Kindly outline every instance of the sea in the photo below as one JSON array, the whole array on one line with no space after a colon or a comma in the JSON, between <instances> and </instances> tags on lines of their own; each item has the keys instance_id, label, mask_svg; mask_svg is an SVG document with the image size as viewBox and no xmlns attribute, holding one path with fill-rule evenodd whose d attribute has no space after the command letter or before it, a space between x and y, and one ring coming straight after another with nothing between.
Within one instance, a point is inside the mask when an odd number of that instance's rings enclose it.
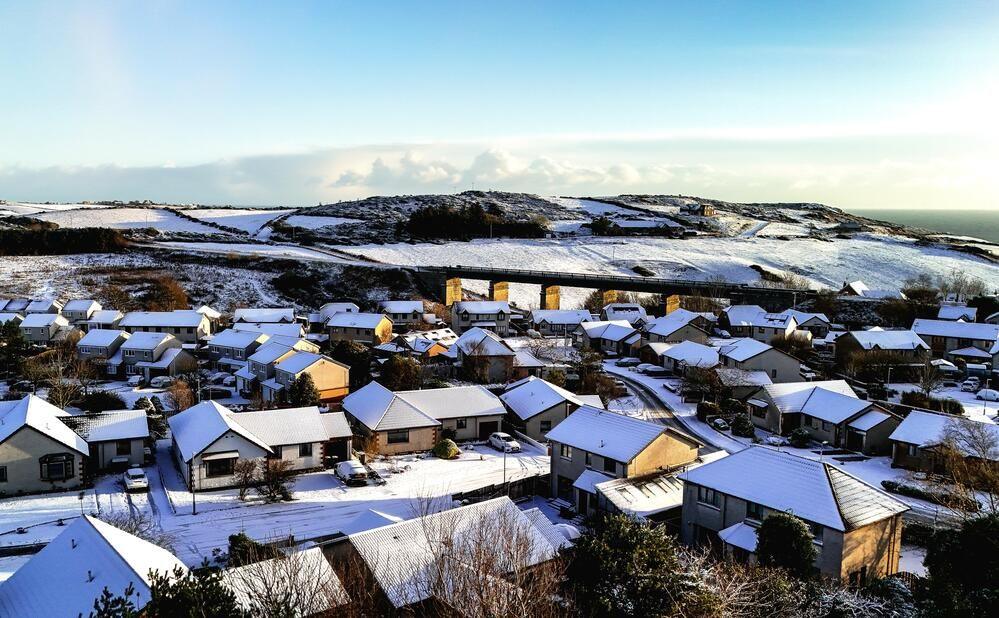
<instances>
[{"instance_id":1,"label":"sea","mask_svg":"<svg viewBox=\"0 0 999 618\"><path fill-rule=\"evenodd\" d=\"M932 209L921 210L903 209L853 209L849 211L860 216L956 235L975 237L995 243L999 243L999 208L989 210L954 210Z\"/></svg>"}]
</instances>

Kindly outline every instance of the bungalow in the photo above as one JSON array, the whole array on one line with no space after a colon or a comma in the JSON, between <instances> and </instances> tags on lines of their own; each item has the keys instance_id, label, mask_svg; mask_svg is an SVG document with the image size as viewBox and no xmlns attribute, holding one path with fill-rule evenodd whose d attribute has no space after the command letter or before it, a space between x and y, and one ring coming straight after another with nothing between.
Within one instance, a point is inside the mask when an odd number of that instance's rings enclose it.
<instances>
[{"instance_id":1,"label":"bungalow","mask_svg":"<svg viewBox=\"0 0 999 618\"><path fill-rule=\"evenodd\" d=\"M326 323L330 341L354 341L373 346L389 341L392 337L393 322L385 314L379 313L339 313L332 315Z\"/></svg>"},{"instance_id":2,"label":"bungalow","mask_svg":"<svg viewBox=\"0 0 999 618\"><path fill-rule=\"evenodd\" d=\"M487 440L491 434L501 429L506 410L499 397L493 394L483 386L460 386L395 392L396 396L426 415L441 423L441 435L458 441Z\"/></svg>"},{"instance_id":3,"label":"bungalow","mask_svg":"<svg viewBox=\"0 0 999 618\"><path fill-rule=\"evenodd\" d=\"M643 339L648 342L671 343L677 343L687 341L703 344L707 343L708 332L693 323L697 315L684 310L677 310L669 314L646 323L643 329Z\"/></svg>"},{"instance_id":4,"label":"bungalow","mask_svg":"<svg viewBox=\"0 0 999 618\"><path fill-rule=\"evenodd\" d=\"M929 358L930 347L913 330L884 330L877 327L869 330L848 332L838 337L835 344L835 351L838 365L844 366L854 357L882 353L887 353L897 358L900 362L917 363L923 363Z\"/></svg>"},{"instance_id":5,"label":"bungalow","mask_svg":"<svg viewBox=\"0 0 999 618\"><path fill-rule=\"evenodd\" d=\"M800 372L800 362L786 353L758 340L745 338L723 341L719 348L719 356L722 367L740 369L746 371L763 371L767 373L772 381L776 383L797 381L801 379Z\"/></svg>"},{"instance_id":6,"label":"bungalow","mask_svg":"<svg viewBox=\"0 0 999 618\"><path fill-rule=\"evenodd\" d=\"M91 319L95 312L102 310L101 304L94 300L90 299L77 299L68 301L62 308L62 315L69 321L74 324L81 324Z\"/></svg>"},{"instance_id":7,"label":"bungalow","mask_svg":"<svg viewBox=\"0 0 999 618\"><path fill-rule=\"evenodd\" d=\"M342 569L363 569L359 575L374 583L377 591L376 600L381 605L376 615L412 615L427 616L452 614L455 607L470 607L472 603L481 604L482 599L468 600L481 591L477 582L472 586L460 583L467 582L465 559L474 560L473 553L481 551L481 538L492 538L501 546L501 539L521 539L530 550L516 558L512 568L530 569L554 558L569 542L538 509L521 510L509 498L504 496L406 520L348 535L349 544L343 548ZM506 615L509 608L498 606L501 602L488 609L486 615ZM504 571L497 570L496 586L505 586ZM495 556L503 562L510 552L500 549ZM504 590L499 596L514 594L514 590ZM454 559L440 561L442 554ZM493 564L494 569L510 568ZM440 585L441 580L455 585Z\"/></svg>"},{"instance_id":8,"label":"bungalow","mask_svg":"<svg viewBox=\"0 0 999 618\"><path fill-rule=\"evenodd\" d=\"M234 310L233 315L233 323L277 323L290 324L296 322L295 310L292 308L239 308Z\"/></svg>"},{"instance_id":9,"label":"bungalow","mask_svg":"<svg viewBox=\"0 0 999 618\"><path fill-rule=\"evenodd\" d=\"M775 433L786 435L799 427L807 429L813 440L827 443L832 446L870 454L881 454L889 451L889 436L899 423L899 418L878 405L858 398L850 386L843 379L830 381L787 383L764 386L755 397L767 406L751 406L751 418L756 425Z\"/></svg>"},{"instance_id":10,"label":"bungalow","mask_svg":"<svg viewBox=\"0 0 999 618\"><path fill-rule=\"evenodd\" d=\"M501 336L507 336L510 332L510 321L513 313L508 302L504 301L460 301L454 303L451 308L451 327L456 333L461 334L472 328L479 328L491 330Z\"/></svg>"},{"instance_id":11,"label":"bungalow","mask_svg":"<svg viewBox=\"0 0 999 618\"><path fill-rule=\"evenodd\" d=\"M297 351L318 352L319 348L314 344L303 339L289 341L285 343L272 339L261 346L251 355L247 359L247 366L240 369L235 373L238 391L247 394L252 394L264 382L275 378L275 364L288 357Z\"/></svg>"},{"instance_id":12,"label":"bungalow","mask_svg":"<svg viewBox=\"0 0 999 618\"><path fill-rule=\"evenodd\" d=\"M424 305L422 300L414 300L410 301L402 300L387 300L378 303L379 311L389 317L393 325L397 327L404 326L412 326L417 325L423 322L424 311Z\"/></svg>"},{"instance_id":13,"label":"bungalow","mask_svg":"<svg viewBox=\"0 0 999 618\"><path fill-rule=\"evenodd\" d=\"M130 338L129 333L121 330L110 330L97 329L88 331L76 345L78 357L82 360L89 361L96 364L102 364L104 372L110 377L119 377L118 373L122 366L122 356L119 352L120 346Z\"/></svg>"},{"instance_id":14,"label":"bungalow","mask_svg":"<svg viewBox=\"0 0 999 618\"><path fill-rule=\"evenodd\" d=\"M651 320L643 306L637 303L610 303L602 308L600 316L602 321L624 321L638 330Z\"/></svg>"},{"instance_id":15,"label":"bungalow","mask_svg":"<svg viewBox=\"0 0 999 618\"><path fill-rule=\"evenodd\" d=\"M814 567L823 576L857 585L898 573L901 543L902 514L910 508L883 491L871 486L834 465L759 446L754 446L693 469L680 475L684 488L680 536L685 545L710 546L734 559L752 563L756 561L757 529L769 513L791 512L810 527L818 553Z\"/></svg>"},{"instance_id":16,"label":"bungalow","mask_svg":"<svg viewBox=\"0 0 999 618\"><path fill-rule=\"evenodd\" d=\"M507 423L534 440L543 441L545 435L577 409L589 403L583 398L565 389L537 377L531 376L509 384L499 398L510 412L507 416Z\"/></svg>"},{"instance_id":17,"label":"bungalow","mask_svg":"<svg viewBox=\"0 0 999 618\"><path fill-rule=\"evenodd\" d=\"M750 337L764 343L768 343L776 337L791 337L799 324L794 317L787 313L767 313L763 308L756 305L733 305L725 309L720 320L720 326L726 330L734 337Z\"/></svg>"},{"instance_id":18,"label":"bungalow","mask_svg":"<svg viewBox=\"0 0 999 618\"><path fill-rule=\"evenodd\" d=\"M349 367L324 355L312 352L296 351L274 363L274 378L261 382L263 399L270 402L277 401L284 397L295 380L308 373L319 393L321 402L326 403L340 401L349 391Z\"/></svg>"},{"instance_id":19,"label":"bungalow","mask_svg":"<svg viewBox=\"0 0 999 618\"><path fill-rule=\"evenodd\" d=\"M235 603L244 616L258 615L263 600L279 599L282 607L294 608L294 616L309 617L330 616L340 609L346 610L350 599L343 585L320 546L302 550L286 550L275 557L225 569L221 573L221 583L235 595Z\"/></svg>"},{"instance_id":20,"label":"bungalow","mask_svg":"<svg viewBox=\"0 0 999 618\"><path fill-rule=\"evenodd\" d=\"M551 495L573 502L579 514L590 515L596 508L595 484L614 478L628 478L684 466L694 461L702 444L696 439L669 426L591 407L583 406L573 412L546 435L551 447Z\"/></svg>"},{"instance_id":21,"label":"bungalow","mask_svg":"<svg viewBox=\"0 0 999 618\"><path fill-rule=\"evenodd\" d=\"M264 333L241 331L226 329L212 337L208 342L208 356L213 366L219 369L234 371L246 366L247 359L254 354L259 347L269 341L270 336Z\"/></svg>"},{"instance_id":22,"label":"bungalow","mask_svg":"<svg viewBox=\"0 0 999 618\"><path fill-rule=\"evenodd\" d=\"M820 339L825 337L829 332L831 328L831 320L823 313L819 313L805 312L793 309L787 309L780 314L794 318L797 324L797 329L810 332L814 338Z\"/></svg>"},{"instance_id":23,"label":"bungalow","mask_svg":"<svg viewBox=\"0 0 999 618\"><path fill-rule=\"evenodd\" d=\"M94 312L82 325L83 329L87 331L96 329L113 330L118 329L120 323L124 316L123 313L117 310L110 310L102 309Z\"/></svg>"},{"instance_id":24,"label":"bungalow","mask_svg":"<svg viewBox=\"0 0 999 618\"><path fill-rule=\"evenodd\" d=\"M49 345L59 334L64 328L68 331L70 326L68 321L60 315L55 313L34 313L26 316L21 322L19 327L23 337L31 343L38 345Z\"/></svg>"},{"instance_id":25,"label":"bungalow","mask_svg":"<svg viewBox=\"0 0 999 618\"><path fill-rule=\"evenodd\" d=\"M94 614L94 603L106 590L118 596L128 589L133 592L129 600L139 615L151 599L152 573L166 575L178 570L185 574L188 568L169 551L141 538L134 536L90 515L82 515L70 523L63 531L13 573L0 587L0 616L84 616Z\"/></svg>"},{"instance_id":26,"label":"bungalow","mask_svg":"<svg viewBox=\"0 0 999 618\"><path fill-rule=\"evenodd\" d=\"M971 323L956 321L924 319L915 319L911 329L929 345L934 357L941 357L948 353L969 348L975 348L990 355L999 353L999 343L999 324ZM993 364L994 368L999 369L999 365Z\"/></svg>"},{"instance_id":27,"label":"bungalow","mask_svg":"<svg viewBox=\"0 0 999 618\"><path fill-rule=\"evenodd\" d=\"M889 437L892 448L892 466L920 472L943 473L946 468L946 460L942 449L949 444L960 449L963 443L969 442L976 443L978 452L971 452L964 443L965 456L978 458L987 457L993 461L999 461L999 425L977 421L953 415L926 411L912 410L898 425ZM968 433L968 429L972 430L971 436L981 433L984 439L956 440L959 435ZM973 432L977 428L980 432ZM984 437L991 434L991 438Z\"/></svg>"},{"instance_id":28,"label":"bungalow","mask_svg":"<svg viewBox=\"0 0 999 618\"><path fill-rule=\"evenodd\" d=\"M142 465L145 460L145 446L150 437L146 410L119 410L73 416L60 417L60 420L86 441L89 449L87 465L91 472L101 471L113 467L123 468L132 465Z\"/></svg>"},{"instance_id":29,"label":"bungalow","mask_svg":"<svg viewBox=\"0 0 999 618\"><path fill-rule=\"evenodd\" d=\"M625 355L630 355L640 347L641 335L627 320L619 320L615 321L600 321L581 323L582 335L580 343L583 348L587 347L595 351L606 354Z\"/></svg>"},{"instance_id":30,"label":"bungalow","mask_svg":"<svg viewBox=\"0 0 999 618\"><path fill-rule=\"evenodd\" d=\"M336 422L337 413L321 414L317 407L294 408L236 413L212 400L196 405L169 418L173 453L190 491L218 489L236 485L234 470L237 460L263 461L268 458L279 458L290 463L291 469L298 471L322 467L327 442L345 439L345 422Z\"/></svg>"},{"instance_id":31,"label":"bungalow","mask_svg":"<svg viewBox=\"0 0 999 618\"><path fill-rule=\"evenodd\" d=\"M195 369L198 364L191 354L183 349L181 341L171 334L155 332L135 332L119 346L122 353L121 361L124 366L124 374L128 376L142 374L147 382L156 376L172 376ZM108 364L114 364L111 358Z\"/></svg>"},{"instance_id":32,"label":"bungalow","mask_svg":"<svg viewBox=\"0 0 999 618\"><path fill-rule=\"evenodd\" d=\"M175 311L151 312L129 312L120 320L119 327L132 334L141 332L170 334L182 343L195 344L207 338L211 333L209 321L204 315L190 310L179 310Z\"/></svg>"},{"instance_id":33,"label":"bungalow","mask_svg":"<svg viewBox=\"0 0 999 618\"><path fill-rule=\"evenodd\" d=\"M0 401L0 494L8 496L26 493L75 489L83 485L84 462L89 453L87 442L61 421L68 413L33 395L29 395L19 400L11 401Z\"/></svg>"},{"instance_id":34,"label":"bungalow","mask_svg":"<svg viewBox=\"0 0 999 618\"><path fill-rule=\"evenodd\" d=\"M976 322L977 312L977 307L969 307L965 305L956 305L946 304L940 306L937 315L937 320L972 322Z\"/></svg>"},{"instance_id":35,"label":"bungalow","mask_svg":"<svg viewBox=\"0 0 999 618\"><path fill-rule=\"evenodd\" d=\"M60 301L49 298L32 300L23 311L27 315L42 313L53 314L60 314L64 306Z\"/></svg>"},{"instance_id":36,"label":"bungalow","mask_svg":"<svg viewBox=\"0 0 999 618\"><path fill-rule=\"evenodd\" d=\"M568 336L574 333L582 323L593 321L592 315L586 310L545 310L537 309L531 311L529 319L532 328L544 336Z\"/></svg>"}]
</instances>

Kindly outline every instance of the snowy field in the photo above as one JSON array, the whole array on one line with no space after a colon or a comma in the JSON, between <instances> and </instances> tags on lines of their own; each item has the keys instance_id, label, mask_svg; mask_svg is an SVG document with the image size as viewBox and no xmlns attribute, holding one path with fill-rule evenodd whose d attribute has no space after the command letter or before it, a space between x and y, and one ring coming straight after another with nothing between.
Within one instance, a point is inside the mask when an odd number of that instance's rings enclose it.
<instances>
[{"instance_id":1,"label":"snowy field","mask_svg":"<svg viewBox=\"0 0 999 618\"><path fill-rule=\"evenodd\" d=\"M981 259L943 247L920 247L913 240L883 235L860 234L851 239L837 239L833 242L811 239L781 240L761 236L750 238L699 238L683 239L637 238L509 239L462 242L345 246L338 249L396 265L472 265L488 267L511 267L567 272L633 275L632 266L641 265L661 277L700 280L721 277L731 282L753 283L760 277L750 266L759 265L774 270L793 272L808 278L814 287L838 288L846 281L862 279L872 288L898 289L905 279L924 273L947 275L958 270L988 282L999 282L999 267ZM523 307L538 307L539 286L511 284L511 300ZM562 289L562 307L577 308L588 291ZM487 293L487 282L470 282L465 286L477 294Z\"/></svg>"},{"instance_id":2,"label":"snowy field","mask_svg":"<svg viewBox=\"0 0 999 618\"><path fill-rule=\"evenodd\" d=\"M175 250L246 256L256 256L272 258L327 262L342 263L350 263L351 260L307 248L287 245L275 245L244 243L223 243L170 241L155 243L159 247Z\"/></svg>"},{"instance_id":3,"label":"snowy field","mask_svg":"<svg viewBox=\"0 0 999 618\"><path fill-rule=\"evenodd\" d=\"M192 217L217 224L239 229L250 234L255 234L264 226L271 221L292 211L290 210L250 209L228 209L197 208L193 209L184 209L184 213Z\"/></svg>"},{"instance_id":4,"label":"snowy field","mask_svg":"<svg viewBox=\"0 0 999 618\"><path fill-rule=\"evenodd\" d=\"M182 218L164 209L152 208L94 208L82 210L62 210L40 213L34 216L39 219L53 222L64 228L102 227L118 229L154 228L162 232L185 232L203 234L223 234L220 230Z\"/></svg>"},{"instance_id":5,"label":"snowy field","mask_svg":"<svg viewBox=\"0 0 999 618\"><path fill-rule=\"evenodd\" d=\"M309 229L319 229L325 227L331 227L345 224L356 223L362 223L364 220L329 216L299 215L293 215L284 220L286 223L292 226Z\"/></svg>"}]
</instances>

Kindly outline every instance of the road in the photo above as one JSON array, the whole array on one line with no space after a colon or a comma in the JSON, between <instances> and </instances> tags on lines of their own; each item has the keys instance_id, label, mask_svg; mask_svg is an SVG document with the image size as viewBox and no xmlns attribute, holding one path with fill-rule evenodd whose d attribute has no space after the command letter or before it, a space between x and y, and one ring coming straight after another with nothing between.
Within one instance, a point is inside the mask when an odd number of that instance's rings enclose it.
<instances>
[{"instance_id":1,"label":"road","mask_svg":"<svg viewBox=\"0 0 999 618\"><path fill-rule=\"evenodd\" d=\"M630 393L638 397L642 402L649 419L671 427L686 434L692 433L674 416L672 411L666 403L656 396L644 385L626 376L618 374L611 374L622 380ZM699 438L705 445L699 449L699 456L723 450L719 447L709 444L699 436L694 436Z\"/></svg>"}]
</instances>

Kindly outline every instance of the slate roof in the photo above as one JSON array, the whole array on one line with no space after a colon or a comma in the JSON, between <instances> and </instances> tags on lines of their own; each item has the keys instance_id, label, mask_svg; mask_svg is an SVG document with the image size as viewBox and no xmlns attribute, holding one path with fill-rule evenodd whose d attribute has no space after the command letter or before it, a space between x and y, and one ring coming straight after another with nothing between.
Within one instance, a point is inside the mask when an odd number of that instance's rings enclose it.
<instances>
[{"instance_id":1,"label":"slate roof","mask_svg":"<svg viewBox=\"0 0 999 618\"><path fill-rule=\"evenodd\" d=\"M377 382L371 382L362 388L347 395L342 402L342 408L371 431L382 431L436 426L440 425L439 421L430 417L411 404Z\"/></svg>"},{"instance_id":2,"label":"slate roof","mask_svg":"<svg viewBox=\"0 0 999 618\"><path fill-rule=\"evenodd\" d=\"M388 318L382 313L337 313L331 316L327 322L327 326L334 327L344 327L374 329L384 320Z\"/></svg>"},{"instance_id":3,"label":"slate roof","mask_svg":"<svg viewBox=\"0 0 999 618\"><path fill-rule=\"evenodd\" d=\"M697 440L677 431L660 424L616 413L584 406L577 409L552 429L546 436L548 440L560 443L624 463L630 462L659 436L668 432L683 437L685 440L699 444Z\"/></svg>"},{"instance_id":4,"label":"slate roof","mask_svg":"<svg viewBox=\"0 0 999 618\"><path fill-rule=\"evenodd\" d=\"M62 417L61 420L89 443L118 440L135 439L144 439L150 437L146 410L118 410L90 414Z\"/></svg>"},{"instance_id":5,"label":"slate roof","mask_svg":"<svg viewBox=\"0 0 999 618\"><path fill-rule=\"evenodd\" d=\"M566 401L573 403L577 406L583 406L584 402L571 392L544 380L533 376L530 376L521 380L514 382L507 386L505 391L499 398L513 413L523 420L527 420L552 407Z\"/></svg>"},{"instance_id":6,"label":"slate roof","mask_svg":"<svg viewBox=\"0 0 999 618\"><path fill-rule=\"evenodd\" d=\"M121 330L101 329L92 329L83 336L77 344L77 347L108 347L120 337L128 339L130 335L126 332Z\"/></svg>"},{"instance_id":7,"label":"slate roof","mask_svg":"<svg viewBox=\"0 0 999 618\"><path fill-rule=\"evenodd\" d=\"M232 431L267 452L272 451L266 442L234 420L232 411L213 400L200 403L169 418L168 422L172 436L180 451L183 461L188 462L207 448L225 433Z\"/></svg>"},{"instance_id":8,"label":"slate roof","mask_svg":"<svg viewBox=\"0 0 999 618\"><path fill-rule=\"evenodd\" d=\"M84 455L89 455L88 443L60 420L69 414L37 396L30 394L19 400L0 402L0 445L22 428L28 427Z\"/></svg>"}]
</instances>

